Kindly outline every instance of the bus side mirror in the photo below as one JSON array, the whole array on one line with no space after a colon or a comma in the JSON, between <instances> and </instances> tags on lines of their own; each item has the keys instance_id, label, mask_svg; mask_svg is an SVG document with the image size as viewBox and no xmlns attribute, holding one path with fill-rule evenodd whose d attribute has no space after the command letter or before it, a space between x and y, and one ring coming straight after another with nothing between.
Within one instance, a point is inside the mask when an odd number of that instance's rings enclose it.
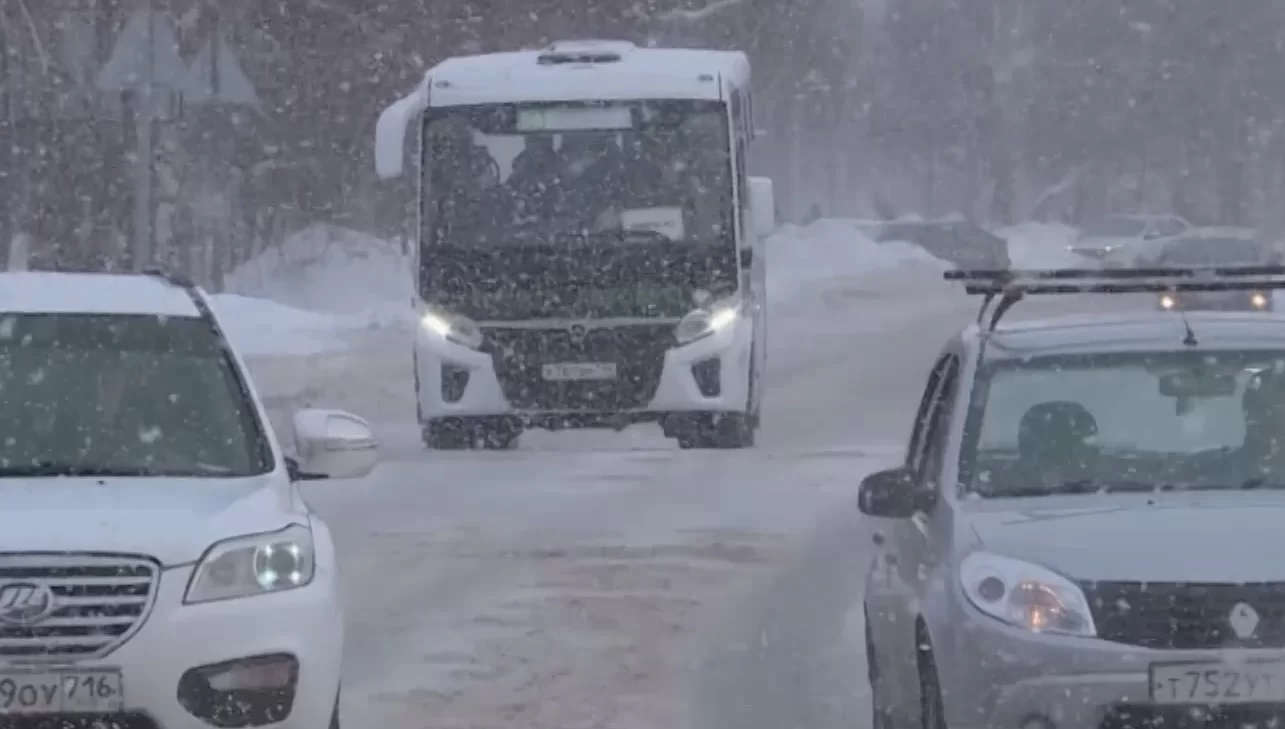
<instances>
[{"instance_id":1,"label":"bus side mirror","mask_svg":"<svg viewBox=\"0 0 1285 729\"><path fill-rule=\"evenodd\" d=\"M774 192L772 180L766 177L749 177L749 200L755 232L760 237L766 237L772 234L776 229Z\"/></svg>"},{"instance_id":2,"label":"bus side mirror","mask_svg":"<svg viewBox=\"0 0 1285 729\"><path fill-rule=\"evenodd\" d=\"M423 90L417 90L411 94L388 106L381 114L376 124L375 143L375 160L377 176L385 180L399 177L403 174L406 135L411 124L424 111L426 104Z\"/></svg>"}]
</instances>

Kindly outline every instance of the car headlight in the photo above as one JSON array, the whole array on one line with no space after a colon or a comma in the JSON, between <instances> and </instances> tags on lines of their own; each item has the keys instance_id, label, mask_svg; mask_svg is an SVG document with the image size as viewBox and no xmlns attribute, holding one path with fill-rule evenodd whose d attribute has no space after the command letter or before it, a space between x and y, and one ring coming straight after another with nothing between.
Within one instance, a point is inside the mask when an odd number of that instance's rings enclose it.
<instances>
[{"instance_id":1,"label":"car headlight","mask_svg":"<svg viewBox=\"0 0 1285 729\"><path fill-rule=\"evenodd\" d=\"M692 311L683 317L676 326L674 333L678 344L683 345L691 343L722 331L733 325L740 316L740 300L723 300Z\"/></svg>"},{"instance_id":2,"label":"car headlight","mask_svg":"<svg viewBox=\"0 0 1285 729\"><path fill-rule=\"evenodd\" d=\"M1163 309L1170 310L1176 308L1177 304L1176 298L1170 294L1162 294L1160 298L1160 304Z\"/></svg>"},{"instance_id":3,"label":"car headlight","mask_svg":"<svg viewBox=\"0 0 1285 729\"><path fill-rule=\"evenodd\" d=\"M1250 297L1251 306L1256 309L1264 309L1268 308L1270 301L1269 297L1265 294L1261 292L1253 292Z\"/></svg>"},{"instance_id":4,"label":"car headlight","mask_svg":"<svg viewBox=\"0 0 1285 729\"><path fill-rule=\"evenodd\" d=\"M219 542L210 547L200 561L187 588L184 603L198 603L237 598L287 590L305 586L311 582L315 573L314 551L311 530L302 525L292 525L277 532L240 537Z\"/></svg>"},{"instance_id":5,"label":"car headlight","mask_svg":"<svg viewBox=\"0 0 1285 729\"><path fill-rule=\"evenodd\" d=\"M433 310L425 310L421 316L421 323L424 328L437 334L448 340L472 349L479 349L483 342L483 335L479 327L468 318Z\"/></svg>"},{"instance_id":6,"label":"car headlight","mask_svg":"<svg viewBox=\"0 0 1285 729\"><path fill-rule=\"evenodd\" d=\"M1082 590L1068 579L1050 570L1025 561L986 553L974 553L963 559L960 568L960 580L966 598L980 611L1007 624L1032 631L1090 637L1096 635L1096 629L1088 603Z\"/></svg>"}]
</instances>

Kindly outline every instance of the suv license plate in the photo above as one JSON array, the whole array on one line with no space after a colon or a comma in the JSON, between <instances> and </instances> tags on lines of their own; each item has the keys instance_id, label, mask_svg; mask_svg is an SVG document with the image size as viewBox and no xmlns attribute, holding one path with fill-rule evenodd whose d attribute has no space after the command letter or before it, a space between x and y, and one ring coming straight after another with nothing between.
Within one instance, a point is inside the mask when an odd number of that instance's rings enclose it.
<instances>
[{"instance_id":1,"label":"suv license plate","mask_svg":"<svg viewBox=\"0 0 1285 729\"><path fill-rule=\"evenodd\" d=\"M108 714L121 711L124 707L122 674L113 670L68 670L40 672L0 672L0 715L60 713L79 713Z\"/></svg>"},{"instance_id":2,"label":"suv license plate","mask_svg":"<svg viewBox=\"0 0 1285 729\"><path fill-rule=\"evenodd\" d=\"M545 380L557 381L609 380L617 377L617 363L556 363L542 365L542 375Z\"/></svg>"}]
</instances>

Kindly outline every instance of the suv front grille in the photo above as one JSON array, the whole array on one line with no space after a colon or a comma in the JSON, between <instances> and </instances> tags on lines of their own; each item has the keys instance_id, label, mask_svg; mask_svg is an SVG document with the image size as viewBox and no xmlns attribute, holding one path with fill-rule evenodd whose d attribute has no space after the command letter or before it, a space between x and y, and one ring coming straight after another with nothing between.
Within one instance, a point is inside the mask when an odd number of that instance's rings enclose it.
<instances>
[{"instance_id":1,"label":"suv front grille","mask_svg":"<svg viewBox=\"0 0 1285 729\"><path fill-rule=\"evenodd\" d=\"M122 644L142 625L155 598L159 567L154 561L137 556L75 553L0 553L0 661L65 661L101 656ZM22 615L23 605L28 606L28 614Z\"/></svg>"},{"instance_id":2,"label":"suv front grille","mask_svg":"<svg viewBox=\"0 0 1285 729\"><path fill-rule=\"evenodd\" d=\"M1082 586L1090 605L1099 636L1105 640L1156 649L1285 648L1285 583L1247 583L1243 584L1135 582L1083 582ZM1236 633L1231 617L1233 609L1242 603L1250 607L1258 619L1251 634L1242 637Z\"/></svg>"},{"instance_id":3,"label":"suv front grille","mask_svg":"<svg viewBox=\"0 0 1285 729\"><path fill-rule=\"evenodd\" d=\"M665 353L673 344L673 323L665 324L635 324L606 327L587 327L581 340L573 337L569 328L530 329L497 327L484 329L486 351L491 352L496 373L505 397L513 407L526 410L569 410L615 412L645 407L656 394L663 370ZM550 382L543 379L542 368L546 363L615 363L618 376L612 380Z\"/></svg>"}]
</instances>

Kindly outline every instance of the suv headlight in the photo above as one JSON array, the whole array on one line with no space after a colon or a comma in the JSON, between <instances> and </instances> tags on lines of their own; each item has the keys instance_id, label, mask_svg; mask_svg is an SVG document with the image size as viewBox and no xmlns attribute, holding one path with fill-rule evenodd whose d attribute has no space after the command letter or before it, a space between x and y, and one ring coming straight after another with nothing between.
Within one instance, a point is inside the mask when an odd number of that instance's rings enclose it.
<instances>
[{"instance_id":1,"label":"suv headlight","mask_svg":"<svg viewBox=\"0 0 1285 729\"><path fill-rule=\"evenodd\" d=\"M479 349L483 342L483 336L479 327L471 320L462 316L449 314L431 309L425 309L421 316L421 323L423 327L451 341L472 349Z\"/></svg>"},{"instance_id":2,"label":"suv headlight","mask_svg":"<svg viewBox=\"0 0 1285 729\"><path fill-rule=\"evenodd\" d=\"M1032 631L1089 637L1096 636L1096 629L1088 603L1082 590L1068 579L1046 568L1020 560L986 553L974 553L963 559L960 568L960 579L965 597L980 611L1007 624Z\"/></svg>"},{"instance_id":3,"label":"suv headlight","mask_svg":"<svg viewBox=\"0 0 1285 729\"><path fill-rule=\"evenodd\" d=\"M684 316L675 327L675 337L679 345L685 345L715 334L726 329L734 324L740 316L741 306L739 299L725 299L707 305L693 311Z\"/></svg>"},{"instance_id":4,"label":"suv headlight","mask_svg":"<svg viewBox=\"0 0 1285 729\"><path fill-rule=\"evenodd\" d=\"M298 588L311 583L315 573L314 551L311 530L301 525L291 525L277 532L240 537L219 542L210 547L199 562L189 583L184 601L189 604L244 597Z\"/></svg>"}]
</instances>

